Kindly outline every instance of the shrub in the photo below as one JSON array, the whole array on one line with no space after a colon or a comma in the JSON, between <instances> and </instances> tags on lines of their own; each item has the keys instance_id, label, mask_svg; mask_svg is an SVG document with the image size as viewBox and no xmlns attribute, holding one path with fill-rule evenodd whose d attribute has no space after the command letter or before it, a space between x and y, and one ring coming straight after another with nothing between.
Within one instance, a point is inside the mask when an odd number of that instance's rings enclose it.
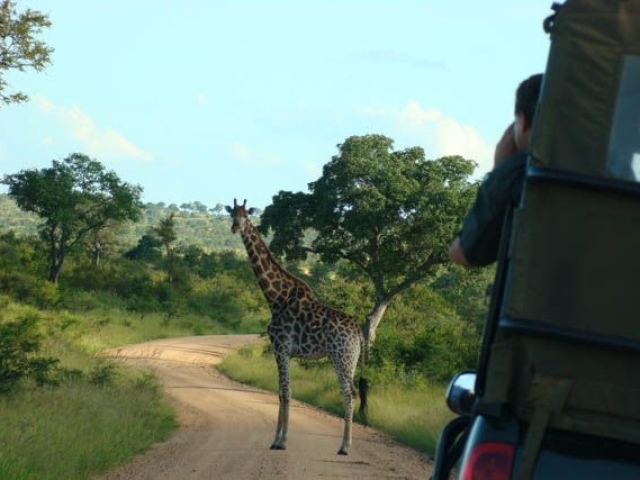
<instances>
[{"instance_id":1,"label":"shrub","mask_svg":"<svg viewBox=\"0 0 640 480\"><path fill-rule=\"evenodd\" d=\"M93 368L89 374L89 382L94 385L103 386L110 384L113 380L117 373L117 369L114 363L106 362L98 362Z\"/></svg>"},{"instance_id":2,"label":"shrub","mask_svg":"<svg viewBox=\"0 0 640 480\"><path fill-rule=\"evenodd\" d=\"M5 293L14 299L20 301L42 308L49 308L54 306L59 300L59 294L56 285L52 283L29 274L17 271L0 271L0 289Z\"/></svg>"},{"instance_id":3,"label":"shrub","mask_svg":"<svg viewBox=\"0 0 640 480\"><path fill-rule=\"evenodd\" d=\"M459 317L453 305L438 292L435 292L426 285L418 285L403 294L403 302L393 302L378 330L377 338L372 349L369 365L374 368L380 380L385 381L392 378L403 377L410 380L417 375L437 381L447 381L459 370L475 368L480 347L480 334L475 324Z\"/></svg>"},{"instance_id":4,"label":"shrub","mask_svg":"<svg viewBox=\"0 0 640 480\"><path fill-rule=\"evenodd\" d=\"M41 337L38 331L39 316L35 314L27 314L15 321L0 322L0 394L12 390L24 378L32 378L39 384L53 383L49 375L54 366L58 363L58 360L50 357L36 357L37 352L40 346Z\"/></svg>"}]
</instances>

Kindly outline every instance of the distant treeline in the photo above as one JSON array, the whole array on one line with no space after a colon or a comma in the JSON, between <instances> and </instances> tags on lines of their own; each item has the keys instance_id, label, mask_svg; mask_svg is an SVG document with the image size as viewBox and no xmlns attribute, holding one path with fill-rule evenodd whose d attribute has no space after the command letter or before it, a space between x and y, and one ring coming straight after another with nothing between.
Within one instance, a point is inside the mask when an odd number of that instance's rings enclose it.
<instances>
[{"instance_id":1,"label":"distant treeline","mask_svg":"<svg viewBox=\"0 0 640 480\"><path fill-rule=\"evenodd\" d=\"M140 222L130 223L122 227L117 236L119 250L125 251L135 246L140 238L147 233L149 229L157 226L160 220L174 213L175 228L178 236L177 245L181 247L193 245L209 251L223 249L234 249L242 247L239 237L230 233L230 221L224 209L224 205L219 203L213 207L209 207L201 202L195 201L179 205L172 203L168 205L164 202L152 203L146 203L144 212ZM13 230L16 235L23 236L36 235L40 220L36 215L19 209L14 201L6 194L0 194L0 234Z\"/></svg>"}]
</instances>

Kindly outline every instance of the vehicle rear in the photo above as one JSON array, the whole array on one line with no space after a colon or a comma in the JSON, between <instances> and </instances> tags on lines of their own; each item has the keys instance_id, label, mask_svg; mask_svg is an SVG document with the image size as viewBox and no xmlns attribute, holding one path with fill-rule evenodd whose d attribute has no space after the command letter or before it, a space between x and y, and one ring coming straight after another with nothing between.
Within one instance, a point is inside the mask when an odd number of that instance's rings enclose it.
<instances>
[{"instance_id":1,"label":"vehicle rear","mask_svg":"<svg viewBox=\"0 0 640 480\"><path fill-rule=\"evenodd\" d=\"M460 453L459 478L612 479L640 478L640 309L638 303L640 296L640 0L567 0L546 23L552 41L540 99L536 114L521 204L508 217L475 383L472 404L456 411L468 419L467 429L445 429L437 457L450 467L454 456ZM437 466L434 478L446 471Z\"/></svg>"},{"instance_id":2,"label":"vehicle rear","mask_svg":"<svg viewBox=\"0 0 640 480\"><path fill-rule=\"evenodd\" d=\"M578 479L585 480L608 479L640 479L640 461L637 444L580 433L553 429L547 429L537 452L535 463L530 473L533 479L557 480ZM457 478L465 480L478 479L504 480L518 478L517 473L522 473L528 424L519 425L514 420L500 421L484 416L475 416L466 444L468 448L463 454Z\"/></svg>"}]
</instances>

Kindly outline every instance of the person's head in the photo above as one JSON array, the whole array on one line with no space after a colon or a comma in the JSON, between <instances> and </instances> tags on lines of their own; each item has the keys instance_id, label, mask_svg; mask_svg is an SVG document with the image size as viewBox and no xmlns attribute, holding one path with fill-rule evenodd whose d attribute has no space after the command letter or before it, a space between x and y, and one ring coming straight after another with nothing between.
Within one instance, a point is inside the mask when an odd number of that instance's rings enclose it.
<instances>
[{"instance_id":1,"label":"person's head","mask_svg":"<svg viewBox=\"0 0 640 480\"><path fill-rule=\"evenodd\" d=\"M530 133L533 122L535 111L539 98L543 76L542 74L535 74L521 82L516 91L515 109L514 134L516 144L519 149L526 149L528 146Z\"/></svg>"}]
</instances>

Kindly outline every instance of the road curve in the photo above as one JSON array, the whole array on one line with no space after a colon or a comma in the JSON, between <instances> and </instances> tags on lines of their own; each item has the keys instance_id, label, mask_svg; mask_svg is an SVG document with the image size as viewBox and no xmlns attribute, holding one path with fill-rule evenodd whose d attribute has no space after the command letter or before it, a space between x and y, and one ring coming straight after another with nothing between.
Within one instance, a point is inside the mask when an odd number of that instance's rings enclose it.
<instances>
[{"instance_id":1,"label":"road curve","mask_svg":"<svg viewBox=\"0 0 640 480\"><path fill-rule=\"evenodd\" d=\"M102 476L100 480L171 480L314 479L427 479L431 471L431 463L426 456L400 445L370 428L354 425L353 445L348 457L336 455L342 436L342 420L301 403L293 401L291 407L288 449L284 451L272 451L268 449L274 435L279 401L276 395L231 381L213 368L227 354L243 345L260 340L257 335L229 335L225 336L202 336L165 339L111 349L104 353L140 368L150 368L156 373L169 397L176 407L181 427L168 441L157 445L131 462Z\"/></svg>"}]
</instances>

